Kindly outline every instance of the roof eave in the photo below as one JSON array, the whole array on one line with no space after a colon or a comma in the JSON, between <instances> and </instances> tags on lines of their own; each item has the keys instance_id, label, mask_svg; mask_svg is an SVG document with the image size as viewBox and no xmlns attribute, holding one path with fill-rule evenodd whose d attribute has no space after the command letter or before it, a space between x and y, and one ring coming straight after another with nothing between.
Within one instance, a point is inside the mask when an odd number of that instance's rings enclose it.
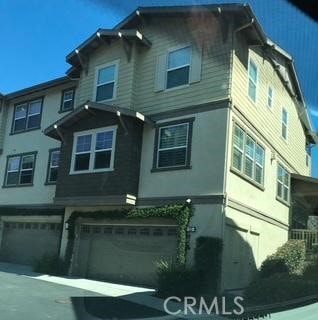
<instances>
[{"instance_id":1,"label":"roof eave","mask_svg":"<svg viewBox=\"0 0 318 320\"><path fill-rule=\"evenodd\" d=\"M2 96L6 99L10 100L16 98L33 93L44 90L71 82L74 81L69 78L70 77L65 76L63 77L57 78L40 84L36 85L20 90Z\"/></svg>"},{"instance_id":2,"label":"roof eave","mask_svg":"<svg viewBox=\"0 0 318 320\"><path fill-rule=\"evenodd\" d=\"M76 108L71 112L60 119L48 127L43 131L44 134L54 139L61 140L61 136L59 130L64 130L63 125L73 118L77 116L83 112L89 111L89 109L93 109L100 110L104 112L108 112L116 114L119 118L122 115L134 118L139 120L153 127L155 126L155 122L151 119L138 112L129 109L121 108L116 106L103 104L94 102L89 102L89 101Z\"/></svg>"}]
</instances>

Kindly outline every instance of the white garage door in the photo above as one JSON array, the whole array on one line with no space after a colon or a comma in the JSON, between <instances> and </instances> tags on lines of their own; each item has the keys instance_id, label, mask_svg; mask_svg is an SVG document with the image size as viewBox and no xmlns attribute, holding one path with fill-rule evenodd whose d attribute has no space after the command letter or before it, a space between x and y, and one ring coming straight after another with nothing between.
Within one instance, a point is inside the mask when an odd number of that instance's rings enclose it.
<instances>
[{"instance_id":1,"label":"white garage door","mask_svg":"<svg viewBox=\"0 0 318 320\"><path fill-rule=\"evenodd\" d=\"M61 223L48 223L26 222L5 222L2 235L0 254L0 259L6 262L22 264L33 264L36 260L41 258L44 254L57 255L59 248L61 232Z\"/></svg>"},{"instance_id":2,"label":"white garage door","mask_svg":"<svg viewBox=\"0 0 318 320\"><path fill-rule=\"evenodd\" d=\"M109 281L130 283L152 285L156 282L156 263L161 259L172 261L171 260L176 258L177 248L177 227L143 226L137 226L81 225L80 234L75 249L75 262L73 266L73 272L75 275L92 278L109 280Z\"/></svg>"}]
</instances>

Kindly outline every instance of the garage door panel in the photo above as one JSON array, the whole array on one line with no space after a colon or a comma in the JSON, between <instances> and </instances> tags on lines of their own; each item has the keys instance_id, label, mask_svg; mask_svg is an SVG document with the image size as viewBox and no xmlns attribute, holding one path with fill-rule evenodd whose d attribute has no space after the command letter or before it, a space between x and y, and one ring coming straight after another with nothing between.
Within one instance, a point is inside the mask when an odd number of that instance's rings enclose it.
<instances>
[{"instance_id":1,"label":"garage door panel","mask_svg":"<svg viewBox=\"0 0 318 320\"><path fill-rule=\"evenodd\" d=\"M3 234L1 244L1 251L0 256L1 260L13 263L26 264L32 264L46 253L51 254L58 254L60 235L60 224L54 223L24 223L16 222L12 223L6 222L4 226Z\"/></svg>"},{"instance_id":2,"label":"garage door panel","mask_svg":"<svg viewBox=\"0 0 318 320\"><path fill-rule=\"evenodd\" d=\"M79 249L76 259L75 272L88 277L114 281L144 284L154 284L156 275L156 264L160 259L164 259L168 260L175 259L177 251L177 243L176 228L134 227L98 227L90 226L90 231L87 233L87 226L82 226L79 243ZM85 264L87 265L86 272L83 273Z\"/></svg>"}]
</instances>

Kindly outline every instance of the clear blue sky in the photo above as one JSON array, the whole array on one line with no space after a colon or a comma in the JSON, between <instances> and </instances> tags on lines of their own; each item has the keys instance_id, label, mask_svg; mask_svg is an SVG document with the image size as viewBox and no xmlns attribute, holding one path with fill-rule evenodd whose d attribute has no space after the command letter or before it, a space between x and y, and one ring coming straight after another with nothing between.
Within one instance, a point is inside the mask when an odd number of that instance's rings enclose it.
<instances>
[{"instance_id":1,"label":"clear blue sky","mask_svg":"<svg viewBox=\"0 0 318 320\"><path fill-rule=\"evenodd\" d=\"M68 67L65 61L65 56L84 40L99 28L110 28L131 12L138 6L187 4L249 2L268 36L292 55L294 59L306 101L311 110L312 119L318 131L318 24L303 14L283 0L215 1L163 0L159 1L109 0L48 0L44 1L36 0L0 0L0 35L2 42L0 53L0 92L7 93L64 75ZM318 177L318 151L315 147L314 158L313 175Z\"/></svg>"}]
</instances>

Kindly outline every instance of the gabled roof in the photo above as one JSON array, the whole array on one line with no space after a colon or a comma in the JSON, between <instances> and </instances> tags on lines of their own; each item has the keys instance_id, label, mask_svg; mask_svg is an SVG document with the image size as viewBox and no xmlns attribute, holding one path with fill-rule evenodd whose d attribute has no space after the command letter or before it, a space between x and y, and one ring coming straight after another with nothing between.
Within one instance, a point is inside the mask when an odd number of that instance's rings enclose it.
<instances>
[{"instance_id":1,"label":"gabled roof","mask_svg":"<svg viewBox=\"0 0 318 320\"><path fill-rule=\"evenodd\" d=\"M144 7L139 7L133 12L114 27L114 29L129 28L138 28L143 17L150 16L186 15L188 15L199 12L212 12L221 14L236 13L237 21L243 25L250 22L250 27L244 30L245 34L250 40L250 44L260 44L273 54L271 59L276 71L285 85L290 94L296 98L299 104L298 112L301 122L306 129L309 140L313 143L318 143L317 136L313 129L310 119L308 109L305 103L303 95L295 68L292 57L284 50L268 38L263 30L250 6L246 4L209 4L205 5L168 6ZM278 63L279 58L284 60L285 68ZM289 75L287 78L285 70Z\"/></svg>"},{"instance_id":2,"label":"gabled roof","mask_svg":"<svg viewBox=\"0 0 318 320\"><path fill-rule=\"evenodd\" d=\"M134 118L153 126L155 125L154 121L140 113L129 109L117 107L117 106L93 102L88 101L75 109L74 110L57 121L44 130L44 134L58 140L61 140L61 132L62 132L70 127L75 123L83 119L93 111L96 110L107 112L115 114L119 117L122 115Z\"/></svg>"},{"instance_id":3,"label":"gabled roof","mask_svg":"<svg viewBox=\"0 0 318 320\"><path fill-rule=\"evenodd\" d=\"M105 44L109 44L110 40L123 38L121 39L136 40L140 44L150 48L151 42L143 35L136 29L123 29L119 30L111 29L98 29L95 33L82 43L74 50L66 56L66 61L75 67L81 67L81 59L80 55L87 56L99 46Z\"/></svg>"},{"instance_id":4,"label":"gabled roof","mask_svg":"<svg viewBox=\"0 0 318 320\"><path fill-rule=\"evenodd\" d=\"M12 99L26 95L34 93L51 88L57 86L69 83L72 83L72 81L69 77L65 76L63 77L57 78L46 82L29 87L4 95L2 96L6 99Z\"/></svg>"}]
</instances>

